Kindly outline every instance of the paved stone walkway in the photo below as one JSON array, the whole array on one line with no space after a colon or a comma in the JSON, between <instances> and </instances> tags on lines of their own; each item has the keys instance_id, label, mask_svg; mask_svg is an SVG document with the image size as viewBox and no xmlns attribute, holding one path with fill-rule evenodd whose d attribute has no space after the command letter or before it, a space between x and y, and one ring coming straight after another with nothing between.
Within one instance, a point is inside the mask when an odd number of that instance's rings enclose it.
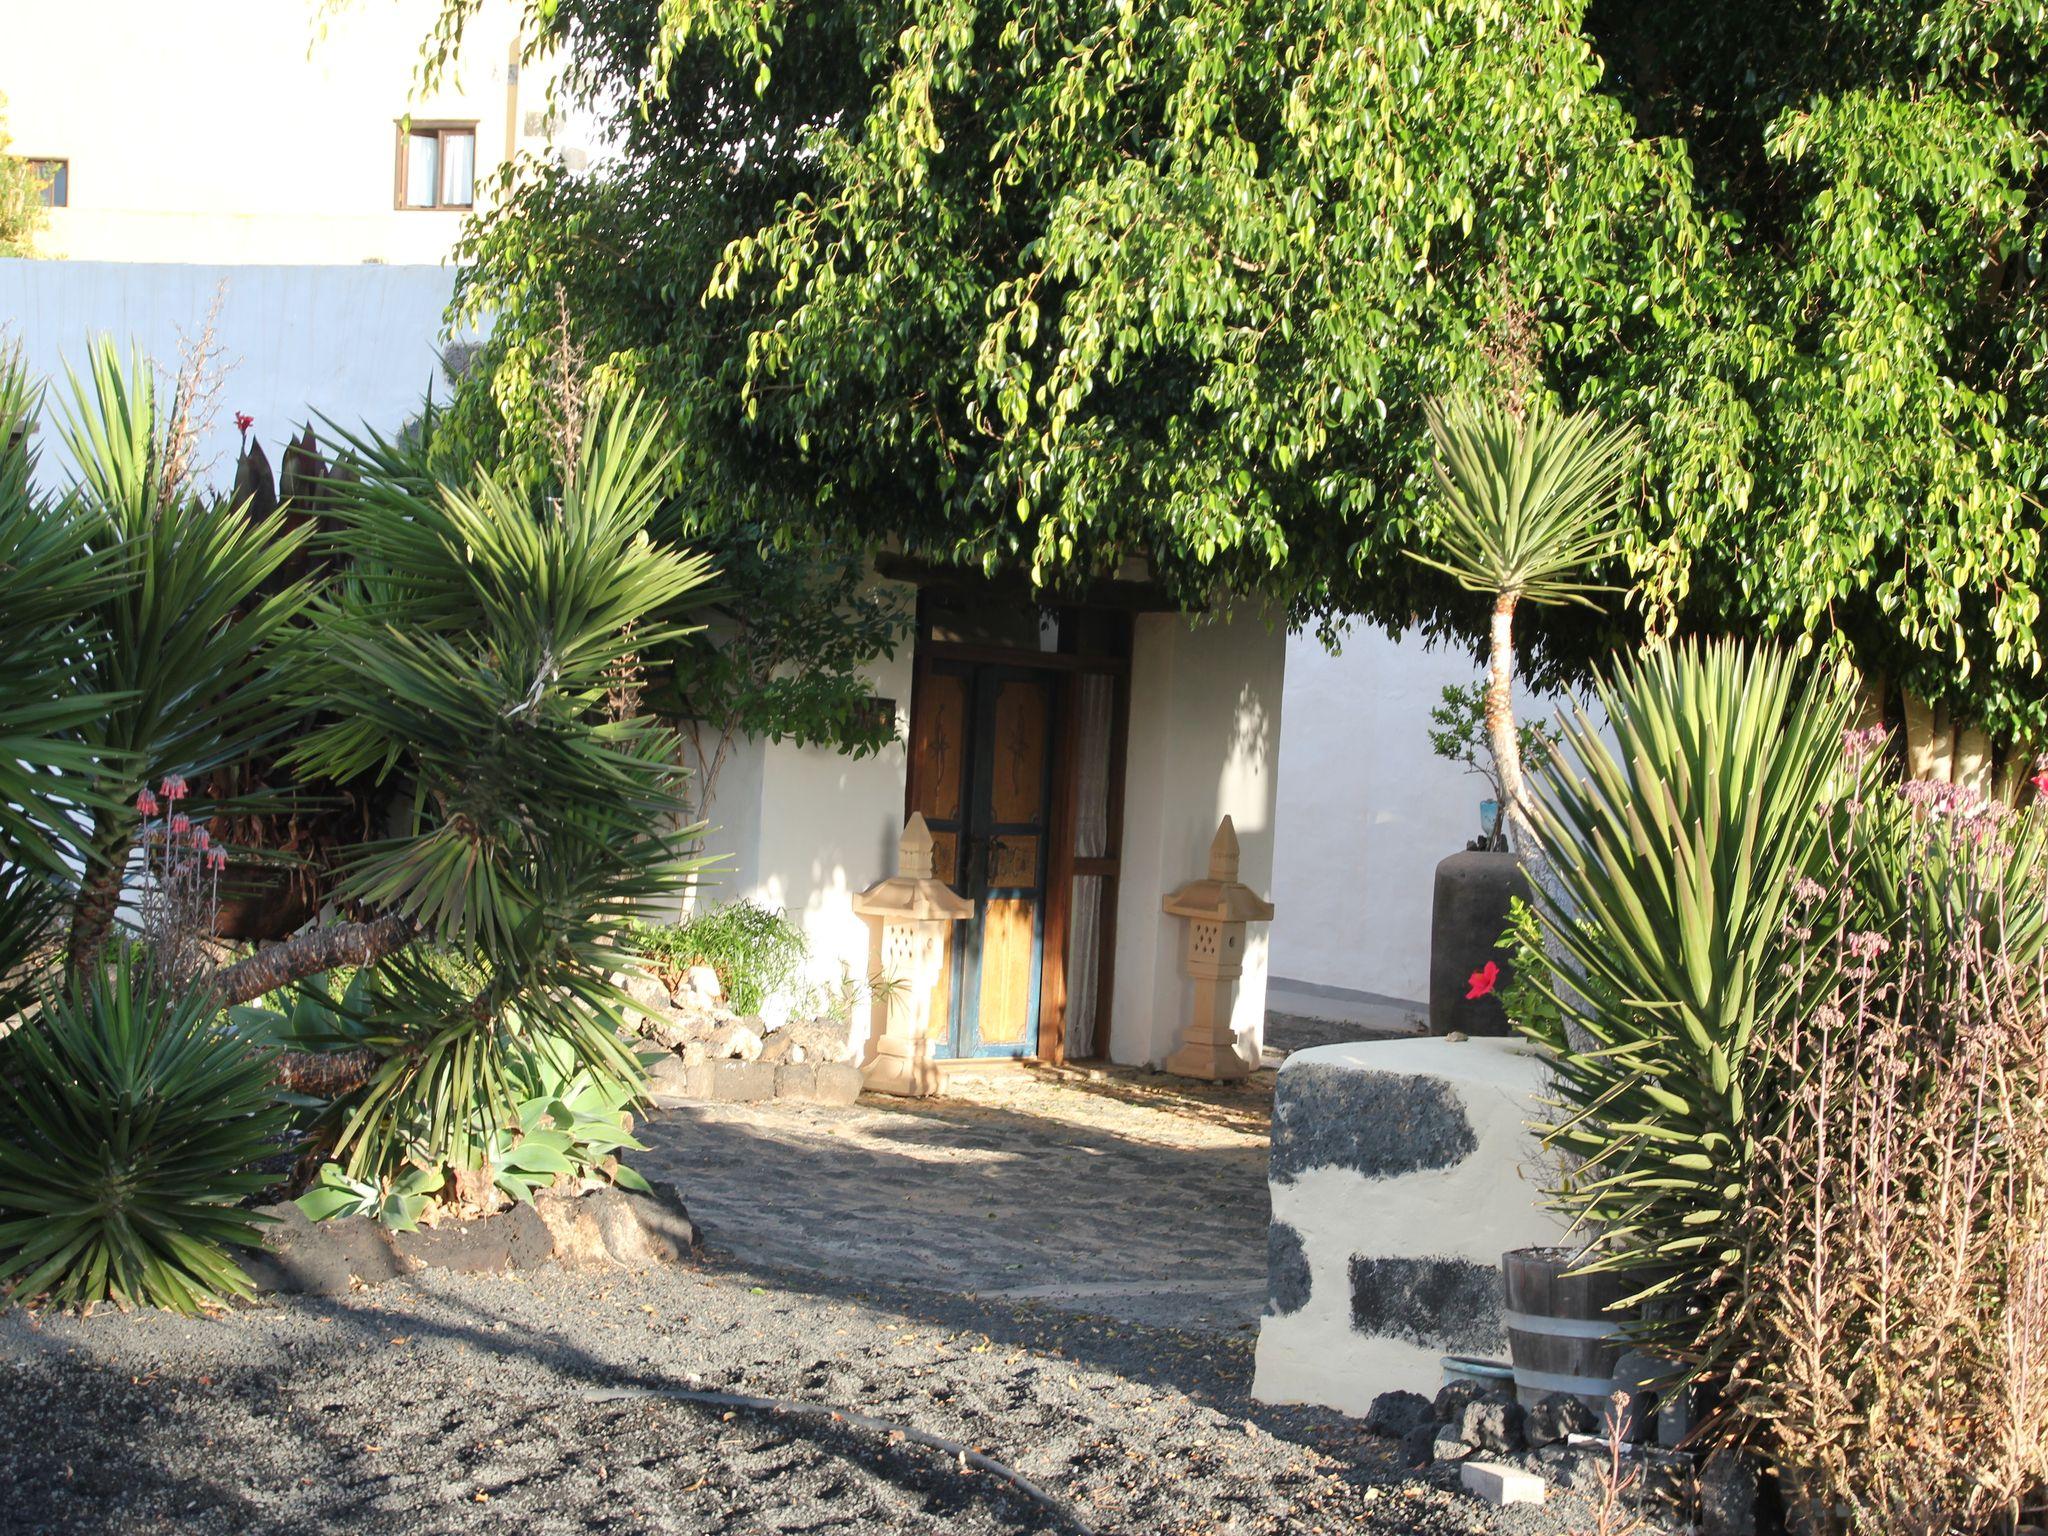
<instances>
[{"instance_id":1,"label":"paved stone walkway","mask_svg":"<svg viewBox=\"0 0 2048 1536\"><path fill-rule=\"evenodd\" d=\"M1273 1073L1230 1087L1189 1083L1163 1075L1112 1067L1101 1071L1023 1069L950 1084L946 1097L914 1102L870 1095L851 1108L786 1103L693 1105L661 1112L642 1131L649 1150L633 1160L646 1174L676 1181L712 1250L815 1280L819 1293L842 1294L877 1281L995 1299L1021 1300L1152 1324L1226 1332L1255 1329L1265 1290L1266 1169Z\"/></svg>"}]
</instances>

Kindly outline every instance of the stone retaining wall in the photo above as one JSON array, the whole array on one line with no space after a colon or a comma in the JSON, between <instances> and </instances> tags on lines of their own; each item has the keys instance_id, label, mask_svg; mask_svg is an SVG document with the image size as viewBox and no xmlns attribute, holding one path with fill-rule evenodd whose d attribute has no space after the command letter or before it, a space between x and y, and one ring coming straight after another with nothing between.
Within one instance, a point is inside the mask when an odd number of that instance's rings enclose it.
<instances>
[{"instance_id":1,"label":"stone retaining wall","mask_svg":"<svg viewBox=\"0 0 2048 1536\"><path fill-rule=\"evenodd\" d=\"M1540 1152L1528 1125L1539 1117L1540 1063L1525 1043L1499 1039L1413 1039L1326 1046L1289 1055L1276 1084L1270 1171L1269 1298L1258 1344L1254 1394L1263 1401L1316 1403L1363 1415L1377 1394L1398 1389L1434 1394L1447 1352L1505 1358L1506 1340L1500 1317L1499 1255L1512 1248L1557 1241L1560 1223L1539 1207L1531 1167Z\"/></svg>"}]
</instances>

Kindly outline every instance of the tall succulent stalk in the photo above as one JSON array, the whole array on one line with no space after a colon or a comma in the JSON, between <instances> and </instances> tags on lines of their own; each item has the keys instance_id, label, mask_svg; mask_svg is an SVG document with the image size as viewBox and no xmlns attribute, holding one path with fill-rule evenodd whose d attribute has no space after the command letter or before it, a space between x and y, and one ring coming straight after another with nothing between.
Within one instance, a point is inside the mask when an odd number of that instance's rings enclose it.
<instances>
[{"instance_id":1,"label":"tall succulent stalk","mask_svg":"<svg viewBox=\"0 0 2048 1536\"><path fill-rule=\"evenodd\" d=\"M1501 404L1459 399L1431 403L1426 417L1436 450L1435 472L1441 515L1434 552L1417 552L1416 558L1453 576L1464 588L1493 596L1484 720L1503 794L1509 846L1526 859L1538 853L1513 713L1514 617L1521 604L1594 606L1601 588L1584 580L1584 574L1615 551L1619 501L1640 453L1640 438L1632 428L1609 426L1590 410L1566 415L1540 404L1518 413Z\"/></svg>"}]
</instances>

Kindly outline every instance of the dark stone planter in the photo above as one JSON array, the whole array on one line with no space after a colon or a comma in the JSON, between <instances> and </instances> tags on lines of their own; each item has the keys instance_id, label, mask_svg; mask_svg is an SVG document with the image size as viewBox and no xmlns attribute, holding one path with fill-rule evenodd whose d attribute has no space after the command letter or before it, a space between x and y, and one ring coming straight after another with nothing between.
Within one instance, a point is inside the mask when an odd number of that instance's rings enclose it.
<instances>
[{"instance_id":1,"label":"dark stone planter","mask_svg":"<svg viewBox=\"0 0 2048 1536\"><path fill-rule=\"evenodd\" d=\"M1438 1037L1455 1031L1474 1036L1501 1036L1512 1032L1499 1000L1499 990L1512 978L1509 957L1498 947L1514 898L1531 899L1528 879L1513 853L1465 851L1442 860L1435 873L1430 966L1429 1030ZM1499 979L1491 994L1468 1001L1470 978L1490 961L1500 965Z\"/></svg>"}]
</instances>

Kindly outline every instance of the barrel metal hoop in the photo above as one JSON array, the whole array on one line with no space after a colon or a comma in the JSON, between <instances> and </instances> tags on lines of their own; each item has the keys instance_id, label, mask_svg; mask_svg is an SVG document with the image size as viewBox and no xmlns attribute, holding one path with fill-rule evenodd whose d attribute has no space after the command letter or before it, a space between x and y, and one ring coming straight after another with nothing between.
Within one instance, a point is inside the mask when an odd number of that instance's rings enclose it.
<instances>
[{"instance_id":1,"label":"barrel metal hoop","mask_svg":"<svg viewBox=\"0 0 2048 1536\"><path fill-rule=\"evenodd\" d=\"M1578 1319L1534 1315L1503 1309L1501 1316L1506 1328L1524 1332L1561 1337L1621 1342L1625 1337L1617 1321L1610 1319Z\"/></svg>"},{"instance_id":2,"label":"barrel metal hoop","mask_svg":"<svg viewBox=\"0 0 2048 1536\"><path fill-rule=\"evenodd\" d=\"M1518 1367L1515 1372L1515 1386L1533 1391L1562 1393L1584 1397L1596 1394L1604 1398L1619 1390L1618 1383L1612 1378L1578 1376L1562 1373L1527 1370Z\"/></svg>"}]
</instances>

